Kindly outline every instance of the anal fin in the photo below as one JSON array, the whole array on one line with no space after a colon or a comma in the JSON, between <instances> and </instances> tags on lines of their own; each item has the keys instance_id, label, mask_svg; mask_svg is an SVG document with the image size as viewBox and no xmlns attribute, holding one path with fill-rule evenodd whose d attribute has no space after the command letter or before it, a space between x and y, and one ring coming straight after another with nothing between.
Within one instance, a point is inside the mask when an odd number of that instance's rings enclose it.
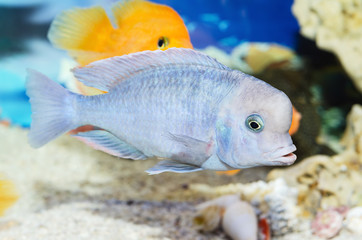
<instances>
[{"instance_id":1,"label":"anal fin","mask_svg":"<svg viewBox=\"0 0 362 240\"><path fill-rule=\"evenodd\" d=\"M134 147L126 143L115 136L109 132L102 130L95 130L91 131L85 132L80 132L74 135L73 136L91 146L97 150L100 150L112 155L123 158L129 158L135 160L139 160L148 158L143 153Z\"/></svg>"},{"instance_id":2,"label":"anal fin","mask_svg":"<svg viewBox=\"0 0 362 240\"><path fill-rule=\"evenodd\" d=\"M157 174L165 172L174 172L179 173L194 172L203 170L203 168L186 164L171 160L166 160L158 162L155 166L145 171L151 175Z\"/></svg>"}]
</instances>

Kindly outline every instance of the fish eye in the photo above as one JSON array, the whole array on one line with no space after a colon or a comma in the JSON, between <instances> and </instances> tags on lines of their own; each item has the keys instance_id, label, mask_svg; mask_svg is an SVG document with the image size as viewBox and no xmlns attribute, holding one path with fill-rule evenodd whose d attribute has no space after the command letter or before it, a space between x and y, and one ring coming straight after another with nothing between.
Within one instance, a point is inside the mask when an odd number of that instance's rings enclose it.
<instances>
[{"instance_id":1,"label":"fish eye","mask_svg":"<svg viewBox=\"0 0 362 240\"><path fill-rule=\"evenodd\" d=\"M158 43L157 44L159 49L161 49L167 47L169 44L169 39L166 37L161 37L158 39Z\"/></svg>"},{"instance_id":2,"label":"fish eye","mask_svg":"<svg viewBox=\"0 0 362 240\"><path fill-rule=\"evenodd\" d=\"M258 115L257 114L253 114L249 116L248 116L245 123L248 128L254 132L258 132L262 131L264 127L264 123L262 118Z\"/></svg>"}]
</instances>

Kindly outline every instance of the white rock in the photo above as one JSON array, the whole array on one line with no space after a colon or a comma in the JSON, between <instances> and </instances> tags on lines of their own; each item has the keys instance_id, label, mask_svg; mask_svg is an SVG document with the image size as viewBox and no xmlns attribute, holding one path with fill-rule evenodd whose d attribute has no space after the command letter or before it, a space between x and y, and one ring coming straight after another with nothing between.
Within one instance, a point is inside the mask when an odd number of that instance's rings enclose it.
<instances>
[{"instance_id":1,"label":"white rock","mask_svg":"<svg viewBox=\"0 0 362 240\"><path fill-rule=\"evenodd\" d=\"M349 210L349 211L344 222L347 229L355 233L362 234L362 227L361 229L362 223L362 207L356 207Z\"/></svg>"}]
</instances>

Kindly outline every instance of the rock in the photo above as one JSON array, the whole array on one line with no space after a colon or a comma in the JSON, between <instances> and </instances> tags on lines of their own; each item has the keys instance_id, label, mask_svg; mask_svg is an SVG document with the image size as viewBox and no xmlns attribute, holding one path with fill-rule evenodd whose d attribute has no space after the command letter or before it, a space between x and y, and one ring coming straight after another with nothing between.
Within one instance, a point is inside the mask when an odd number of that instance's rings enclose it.
<instances>
[{"instance_id":1,"label":"rock","mask_svg":"<svg viewBox=\"0 0 362 240\"><path fill-rule=\"evenodd\" d=\"M249 43L243 43L238 46L234 48L231 54L231 63L230 67L251 74L256 74L262 72L267 68L273 66L277 66L284 67L286 66L291 67L291 66L295 67L300 65L299 58L295 55L294 51L284 46L276 44L265 43L255 42Z\"/></svg>"},{"instance_id":2,"label":"rock","mask_svg":"<svg viewBox=\"0 0 362 240\"><path fill-rule=\"evenodd\" d=\"M229 55L222 50L212 46L200 50L210 56L215 58L222 63L233 69L237 69L243 72L250 74L257 74L262 72L269 67L279 67L298 68L301 66L301 62L293 50L287 47L277 44L268 43L260 42L244 42L237 46L233 49L231 55Z\"/></svg>"},{"instance_id":3,"label":"rock","mask_svg":"<svg viewBox=\"0 0 362 240\"><path fill-rule=\"evenodd\" d=\"M199 229L207 232L216 230L220 226L223 215L227 208L235 203L240 202L240 196L236 195L226 195L200 204L196 207L197 213L194 219L194 225Z\"/></svg>"},{"instance_id":4,"label":"rock","mask_svg":"<svg viewBox=\"0 0 362 240\"><path fill-rule=\"evenodd\" d=\"M282 177L268 183L261 181L245 184L231 184L217 187L213 187L203 184L191 184L190 189L195 192L198 192L210 197L223 196L223 197L202 204L209 207L209 203L216 204L219 206L225 206L220 203L220 199L224 202L228 199L228 203L233 204L235 200L234 197L226 197L223 195L234 194L231 196L239 195L242 200L249 202L255 207L258 214L263 214L269 219L271 230L274 235L282 235L292 231L298 231L300 226L302 226L303 219L296 217L300 215L300 209L297 205L298 198L297 200L298 193L296 189L286 185L286 184Z\"/></svg>"},{"instance_id":5,"label":"rock","mask_svg":"<svg viewBox=\"0 0 362 240\"><path fill-rule=\"evenodd\" d=\"M301 27L301 34L310 39L315 40L319 48L335 53L338 57L344 68L353 80L355 85L360 92L362 92L362 69L360 64L362 60L362 2L358 0L295 0L292 9L293 13L296 17Z\"/></svg>"},{"instance_id":6,"label":"rock","mask_svg":"<svg viewBox=\"0 0 362 240\"><path fill-rule=\"evenodd\" d=\"M222 207L217 205L211 205L209 206L204 208L198 211L197 215L194 217L193 222L195 226L198 230L201 230L207 232L211 232L217 229L220 225L223 214L225 210L226 209Z\"/></svg>"},{"instance_id":7,"label":"rock","mask_svg":"<svg viewBox=\"0 0 362 240\"><path fill-rule=\"evenodd\" d=\"M362 154L360 147L362 128L361 105L355 105L348 116L348 121L346 130L342 142L346 147L344 151L339 154L332 156L318 155L305 159L300 163L286 169L277 169L270 172L268 176L268 180L283 178L289 186L298 188L298 203L305 215L313 215L317 209L325 209L342 205L353 207L362 204L362 192L360 185L362 178L360 171L362 167Z\"/></svg>"},{"instance_id":8,"label":"rock","mask_svg":"<svg viewBox=\"0 0 362 240\"><path fill-rule=\"evenodd\" d=\"M354 148L356 153L362 154L362 105L355 104L352 108L348 116L347 117L347 126L344 134L341 140L341 144L346 148Z\"/></svg>"},{"instance_id":9,"label":"rock","mask_svg":"<svg viewBox=\"0 0 362 240\"><path fill-rule=\"evenodd\" d=\"M344 222L347 229L355 233L362 234L362 227L361 229L362 223L362 207L357 207L350 209L346 217L345 222Z\"/></svg>"},{"instance_id":10,"label":"rock","mask_svg":"<svg viewBox=\"0 0 362 240\"><path fill-rule=\"evenodd\" d=\"M229 54L228 54L222 50L216 47L212 46L208 46L207 48L200 50L202 52L212 57L217 59L220 62L225 65L230 67L231 65L231 60Z\"/></svg>"},{"instance_id":11,"label":"rock","mask_svg":"<svg viewBox=\"0 0 362 240\"><path fill-rule=\"evenodd\" d=\"M240 200L240 196L234 194L232 195L226 195L203 203L197 206L198 211L194 220L194 224L199 229L207 232L216 230L221 224L224 232L234 240L257 240L258 232L258 223L256 214L252 206L247 202Z\"/></svg>"}]
</instances>

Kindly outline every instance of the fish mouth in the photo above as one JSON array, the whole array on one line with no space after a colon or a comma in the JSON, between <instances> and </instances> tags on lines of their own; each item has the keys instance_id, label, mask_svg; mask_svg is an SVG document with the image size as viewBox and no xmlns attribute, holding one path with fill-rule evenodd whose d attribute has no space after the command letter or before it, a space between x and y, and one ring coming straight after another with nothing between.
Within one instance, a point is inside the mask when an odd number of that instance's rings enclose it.
<instances>
[{"instance_id":1,"label":"fish mouth","mask_svg":"<svg viewBox=\"0 0 362 240\"><path fill-rule=\"evenodd\" d=\"M282 147L277 149L271 153L271 162L275 164L273 165L281 165L285 166L293 164L297 158L297 156L292 152L296 151L296 146L293 144L286 147Z\"/></svg>"}]
</instances>

